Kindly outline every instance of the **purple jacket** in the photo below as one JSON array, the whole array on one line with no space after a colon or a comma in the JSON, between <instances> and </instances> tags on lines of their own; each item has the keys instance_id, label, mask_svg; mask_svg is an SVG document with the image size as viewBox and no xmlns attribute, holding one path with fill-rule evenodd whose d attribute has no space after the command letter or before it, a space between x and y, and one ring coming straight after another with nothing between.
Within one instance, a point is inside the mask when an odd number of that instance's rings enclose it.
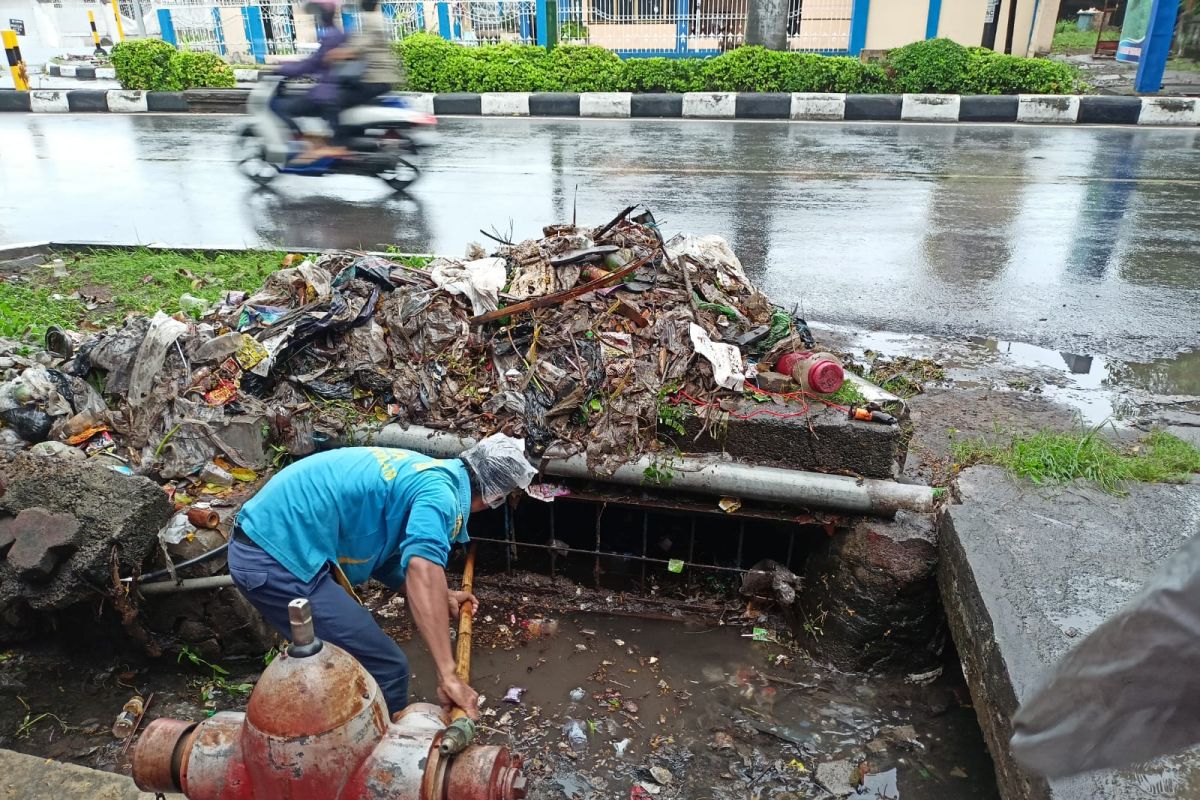
<instances>
[{"instance_id":1,"label":"purple jacket","mask_svg":"<svg viewBox=\"0 0 1200 800\"><path fill-rule=\"evenodd\" d=\"M287 77L315 76L316 84L308 93L309 98L316 102L331 102L337 99L338 85L333 76L333 63L326 63L325 59L329 52L344 44L347 38L346 34L335 26L323 30L318 50L302 60L284 62L278 66L277 72Z\"/></svg>"}]
</instances>

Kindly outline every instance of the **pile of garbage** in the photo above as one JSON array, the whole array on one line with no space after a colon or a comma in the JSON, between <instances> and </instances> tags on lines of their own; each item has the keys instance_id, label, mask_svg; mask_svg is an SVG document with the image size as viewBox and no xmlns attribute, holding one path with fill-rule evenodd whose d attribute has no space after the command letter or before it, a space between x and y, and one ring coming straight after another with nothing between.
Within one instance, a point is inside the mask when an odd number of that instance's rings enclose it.
<instances>
[{"instance_id":1,"label":"pile of garbage","mask_svg":"<svg viewBox=\"0 0 1200 800\"><path fill-rule=\"evenodd\" d=\"M125 472L227 486L247 472L312 452L368 423L392 421L480 436L501 430L525 439L530 457L585 455L599 473L656 447L661 409L685 396L693 408L717 408L721 396L740 398L748 377L756 377L755 356L808 349L807 330L753 287L727 242L716 236L663 239L651 214L631 207L600 227L548 226L541 239L502 244L491 256L474 244L464 259L440 258L420 267L355 251L329 252L307 260L293 255L252 294L230 291L213 305L189 296L179 315L130 316L121 327L89 335L53 328L47 333L46 352L32 353L13 342L0 345L0 449L26 448L67 458L89 458Z\"/></svg>"}]
</instances>

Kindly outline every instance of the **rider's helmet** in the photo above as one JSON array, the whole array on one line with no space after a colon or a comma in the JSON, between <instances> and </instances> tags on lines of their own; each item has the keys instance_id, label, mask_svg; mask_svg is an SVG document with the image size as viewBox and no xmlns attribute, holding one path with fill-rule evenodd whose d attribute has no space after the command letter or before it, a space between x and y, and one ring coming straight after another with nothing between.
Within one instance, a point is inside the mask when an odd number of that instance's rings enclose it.
<instances>
[{"instance_id":1,"label":"rider's helmet","mask_svg":"<svg viewBox=\"0 0 1200 800\"><path fill-rule=\"evenodd\" d=\"M319 27L325 28L334 26L337 15L337 3L333 0L308 0L305 5L305 10L315 16Z\"/></svg>"}]
</instances>

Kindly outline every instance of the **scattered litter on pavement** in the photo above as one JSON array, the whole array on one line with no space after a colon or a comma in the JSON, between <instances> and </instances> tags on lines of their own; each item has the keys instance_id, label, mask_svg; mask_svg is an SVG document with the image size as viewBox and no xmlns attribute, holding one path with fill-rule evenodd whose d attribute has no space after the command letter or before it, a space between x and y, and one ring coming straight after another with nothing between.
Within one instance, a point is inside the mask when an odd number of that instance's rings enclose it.
<instances>
[{"instance_id":1,"label":"scattered litter on pavement","mask_svg":"<svg viewBox=\"0 0 1200 800\"><path fill-rule=\"evenodd\" d=\"M520 706L523 695L528 691L522 687L518 687L514 686L509 688L502 699L502 702L508 703Z\"/></svg>"}]
</instances>

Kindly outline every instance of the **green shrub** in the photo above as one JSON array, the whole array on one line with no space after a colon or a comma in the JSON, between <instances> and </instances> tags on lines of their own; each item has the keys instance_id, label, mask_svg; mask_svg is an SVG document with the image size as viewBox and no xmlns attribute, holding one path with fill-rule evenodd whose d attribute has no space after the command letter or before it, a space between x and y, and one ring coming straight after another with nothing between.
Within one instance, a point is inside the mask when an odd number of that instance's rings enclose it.
<instances>
[{"instance_id":1,"label":"green shrub","mask_svg":"<svg viewBox=\"0 0 1200 800\"><path fill-rule=\"evenodd\" d=\"M963 87L971 54L967 48L949 39L934 39L926 41L919 41L891 51L887 55L886 66L898 91L912 93L959 93Z\"/></svg>"},{"instance_id":2,"label":"green shrub","mask_svg":"<svg viewBox=\"0 0 1200 800\"><path fill-rule=\"evenodd\" d=\"M173 46L159 39L142 39L122 42L115 45L111 52L111 60L118 80L123 88L129 90L161 90L166 88L170 59L177 52Z\"/></svg>"},{"instance_id":3,"label":"green shrub","mask_svg":"<svg viewBox=\"0 0 1200 800\"><path fill-rule=\"evenodd\" d=\"M443 79L446 62L456 56L464 49L436 35L427 33L415 33L396 43L395 50L400 61L407 88L413 91L428 92L446 91L440 83Z\"/></svg>"},{"instance_id":4,"label":"green shrub","mask_svg":"<svg viewBox=\"0 0 1200 800\"><path fill-rule=\"evenodd\" d=\"M590 91L603 92L620 90L624 82L624 64L616 54L604 48L588 46L571 46L566 45L555 48L550 57L550 82L554 90L578 92Z\"/></svg>"},{"instance_id":5,"label":"green shrub","mask_svg":"<svg viewBox=\"0 0 1200 800\"><path fill-rule=\"evenodd\" d=\"M678 93L703 90L704 80L701 73L706 60L698 59L675 59L658 57L629 59L624 61L624 80L621 89L625 91L647 93Z\"/></svg>"},{"instance_id":6,"label":"green shrub","mask_svg":"<svg viewBox=\"0 0 1200 800\"><path fill-rule=\"evenodd\" d=\"M1082 86L1076 69L1066 63L1036 58L1025 58L1001 54L982 48L972 48L962 89L962 93L975 94L1068 94L1081 90Z\"/></svg>"},{"instance_id":7,"label":"green shrub","mask_svg":"<svg viewBox=\"0 0 1200 800\"><path fill-rule=\"evenodd\" d=\"M531 45L497 44L474 47L462 47L444 62L443 88L437 91L462 92L529 92L546 90L553 87L550 72L550 56L543 48Z\"/></svg>"},{"instance_id":8,"label":"green shrub","mask_svg":"<svg viewBox=\"0 0 1200 800\"><path fill-rule=\"evenodd\" d=\"M233 88L236 84L235 76L231 68L216 54L208 52L177 51L170 57L167 80L168 90L175 91L197 88Z\"/></svg>"},{"instance_id":9,"label":"green shrub","mask_svg":"<svg viewBox=\"0 0 1200 800\"><path fill-rule=\"evenodd\" d=\"M805 53L788 53L786 59L782 92L818 92L875 93L888 91L890 84L884 69L876 64L866 64L857 59L848 57L831 57Z\"/></svg>"},{"instance_id":10,"label":"green shrub","mask_svg":"<svg viewBox=\"0 0 1200 800\"><path fill-rule=\"evenodd\" d=\"M770 92L793 91L785 86L790 54L771 50L758 46L743 46L704 61L700 70L705 89L709 91L738 92Z\"/></svg>"}]
</instances>

